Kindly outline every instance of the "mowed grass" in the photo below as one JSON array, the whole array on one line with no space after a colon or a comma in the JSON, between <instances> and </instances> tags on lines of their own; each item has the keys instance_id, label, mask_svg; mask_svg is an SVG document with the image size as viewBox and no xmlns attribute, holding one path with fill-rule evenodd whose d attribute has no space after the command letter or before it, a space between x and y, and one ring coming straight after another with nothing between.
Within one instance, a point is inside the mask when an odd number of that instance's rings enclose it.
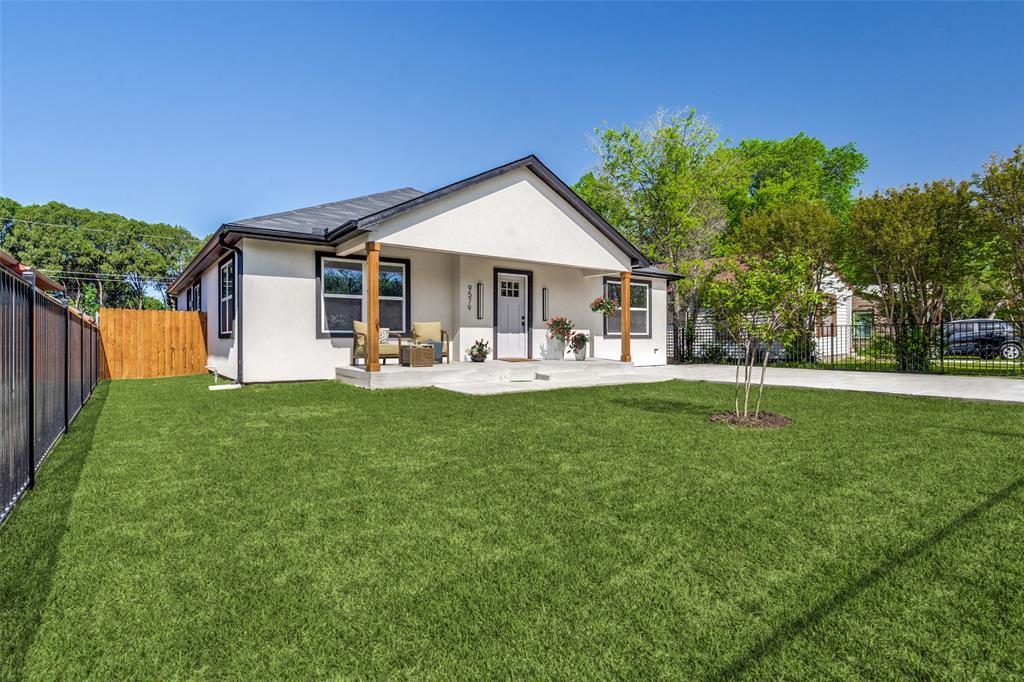
<instances>
[{"instance_id":1,"label":"mowed grass","mask_svg":"<svg viewBox=\"0 0 1024 682\"><path fill-rule=\"evenodd\" d=\"M1024 406L771 388L767 406L795 420L780 431L747 431L708 422L708 414L731 404L730 386L677 382L472 398L431 389L372 393L331 382L250 387L210 393L206 377L104 383L41 471L39 482L0 532L0 674L4 679L529 678L594 679L1014 678L1024 672Z\"/></svg>"}]
</instances>

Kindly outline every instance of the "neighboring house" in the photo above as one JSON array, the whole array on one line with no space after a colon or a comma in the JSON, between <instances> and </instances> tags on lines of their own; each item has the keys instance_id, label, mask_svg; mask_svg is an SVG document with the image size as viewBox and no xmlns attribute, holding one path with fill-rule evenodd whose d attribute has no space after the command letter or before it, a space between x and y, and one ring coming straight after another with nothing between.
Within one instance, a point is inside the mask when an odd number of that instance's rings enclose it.
<instances>
[{"instance_id":1,"label":"neighboring house","mask_svg":"<svg viewBox=\"0 0 1024 682\"><path fill-rule=\"evenodd\" d=\"M854 294L854 288L849 284L835 271L830 271L823 278L821 289L827 300L823 315L816 326L816 358L821 359L849 356L853 351L853 344L856 334L856 329L852 328L853 320L852 313Z\"/></svg>"},{"instance_id":2,"label":"neighboring house","mask_svg":"<svg viewBox=\"0 0 1024 682\"><path fill-rule=\"evenodd\" d=\"M29 273L35 273L36 288L48 293L59 299L63 300L65 296L65 287L59 283L51 279L40 272L36 269L21 262L13 256L5 251L0 250L0 264L6 267L16 273L23 276Z\"/></svg>"},{"instance_id":3,"label":"neighboring house","mask_svg":"<svg viewBox=\"0 0 1024 682\"><path fill-rule=\"evenodd\" d=\"M219 373L247 383L335 378L337 367L352 364L353 321L366 321L368 300L379 299L379 326L407 336L413 322L439 321L451 337L451 359L461 362L474 339L490 340L496 358L542 358L553 353L545 328L548 317L565 316L592 335L589 352L592 357L649 365L666 363L666 282L676 276L658 269L533 155L428 193L407 188L222 224L169 289L179 308L207 311L209 364ZM590 301L601 295L617 296L623 276L631 285L630 328L623 341L618 316L606 318L590 311ZM380 270L375 282L367 275L374 267Z\"/></svg>"},{"instance_id":4,"label":"neighboring house","mask_svg":"<svg viewBox=\"0 0 1024 682\"><path fill-rule=\"evenodd\" d=\"M858 330L853 327L853 314L854 288L848 283L834 270L829 270L822 279L821 292L826 298L823 313L815 325L815 355L817 359L837 358L847 356L853 352ZM707 310L702 310L698 316L694 337L695 341L694 353L699 356L715 355L714 347L725 347L729 355L736 353L737 349L733 348L728 336L717 331ZM671 305L667 310L667 316L671 321Z\"/></svg>"}]
</instances>

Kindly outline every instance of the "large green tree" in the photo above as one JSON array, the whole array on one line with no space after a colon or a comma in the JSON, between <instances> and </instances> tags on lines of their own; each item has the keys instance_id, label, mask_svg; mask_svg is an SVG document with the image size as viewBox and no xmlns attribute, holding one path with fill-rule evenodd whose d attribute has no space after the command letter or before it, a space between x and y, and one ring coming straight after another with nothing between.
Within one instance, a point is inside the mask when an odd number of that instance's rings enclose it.
<instances>
[{"instance_id":1,"label":"large green tree","mask_svg":"<svg viewBox=\"0 0 1024 682\"><path fill-rule=\"evenodd\" d=\"M9 198L0 197L0 246L24 262L40 269L66 286L70 302L78 308L109 307L144 307L148 292L157 292L166 300L166 284L179 273L201 242L184 228L161 223L148 223L109 213L71 207L57 202L37 205L21 205Z\"/></svg>"},{"instance_id":2,"label":"large green tree","mask_svg":"<svg viewBox=\"0 0 1024 682\"><path fill-rule=\"evenodd\" d=\"M1005 309L1009 316L1019 322L1024 322L1024 145L1020 145L1008 158L1002 159L994 157L985 165L984 172L973 177L978 199L978 204L989 239L987 251L995 277L1002 282L1005 295L997 306Z\"/></svg>"},{"instance_id":3,"label":"large green tree","mask_svg":"<svg viewBox=\"0 0 1024 682\"><path fill-rule=\"evenodd\" d=\"M867 158L852 143L830 148L816 138L801 133L782 140L745 139L739 143L738 148L748 182L741 192L734 194L729 201L733 226L739 225L742 218L756 212L771 212L779 207L797 203L815 203L824 206L832 215L844 221L852 206L853 191L859 184L859 178L868 164Z\"/></svg>"},{"instance_id":4,"label":"large green tree","mask_svg":"<svg viewBox=\"0 0 1024 682\"><path fill-rule=\"evenodd\" d=\"M685 276L674 287L672 316L677 329L692 325L696 319L705 263L728 224L727 198L739 192L744 185L742 161L720 136L716 127L692 108L676 112L661 110L639 128L630 127L597 129L593 147L598 157L595 169L582 177L574 187L575 191L629 238L651 259Z\"/></svg>"}]
</instances>

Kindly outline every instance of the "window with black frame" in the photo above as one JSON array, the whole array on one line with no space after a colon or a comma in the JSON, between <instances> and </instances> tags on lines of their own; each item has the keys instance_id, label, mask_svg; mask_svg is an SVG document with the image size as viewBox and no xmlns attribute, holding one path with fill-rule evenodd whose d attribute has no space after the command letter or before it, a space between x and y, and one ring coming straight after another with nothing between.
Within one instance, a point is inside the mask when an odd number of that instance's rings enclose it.
<instances>
[{"instance_id":1,"label":"window with black frame","mask_svg":"<svg viewBox=\"0 0 1024 682\"><path fill-rule=\"evenodd\" d=\"M642 337L651 335L650 283L646 281L632 281L630 287L630 335ZM605 316L604 331L605 336L621 336L621 310L617 310L614 314ZM605 296L620 303L621 297L621 282L616 279L605 280Z\"/></svg>"},{"instance_id":2,"label":"window with black frame","mask_svg":"<svg viewBox=\"0 0 1024 682\"><path fill-rule=\"evenodd\" d=\"M352 334L353 321L364 321L364 301L366 292L364 284L366 264L364 260L326 257L320 259L321 287L321 309L320 332L327 334ZM405 263L386 261L382 259L379 266L379 327L404 334L408 313L408 296L407 267Z\"/></svg>"},{"instance_id":3,"label":"window with black frame","mask_svg":"<svg viewBox=\"0 0 1024 682\"><path fill-rule=\"evenodd\" d=\"M219 335L223 337L231 336L233 332L233 326L235 314L235 272L234 261L233 257L221 263L218 270L219 294L219 306L218 310L219 328Z\"/></svg>"}]
</instances>

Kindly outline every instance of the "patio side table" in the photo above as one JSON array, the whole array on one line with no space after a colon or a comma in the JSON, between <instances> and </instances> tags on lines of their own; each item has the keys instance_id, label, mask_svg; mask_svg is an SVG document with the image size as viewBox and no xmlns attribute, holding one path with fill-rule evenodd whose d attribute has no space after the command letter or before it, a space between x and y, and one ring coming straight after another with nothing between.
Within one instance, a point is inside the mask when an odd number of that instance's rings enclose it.
<instances>
[{"instance_id":1,"label":"patio side table","mask_svg":"<svg viewBox=\"0 0 1024 682\"><path fill-rule=\"evenodd\" d=\"M402 344L400 350L400 362L403 366L420 367L432 367L434 364L434 349L432 345L412 344Z\"/></svg>"}]
</instances>

